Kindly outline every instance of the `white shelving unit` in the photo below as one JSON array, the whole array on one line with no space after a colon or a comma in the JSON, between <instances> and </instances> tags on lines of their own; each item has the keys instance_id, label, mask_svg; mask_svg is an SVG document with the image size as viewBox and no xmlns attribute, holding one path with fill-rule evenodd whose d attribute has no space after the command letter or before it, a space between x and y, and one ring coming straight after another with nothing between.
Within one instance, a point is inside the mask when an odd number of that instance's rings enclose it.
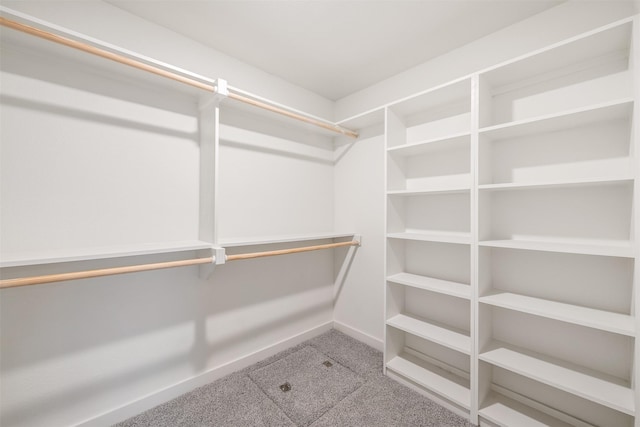
<instances>
[{"instance_id":1,"label":"white shelving unit","mask_svg":"<svg viewBox=\"0 0 640 427\"><path fill-rule=\"evenodd\" d=\"M605 26L385 106L387 157L387 238L385 367L387 374L424 392L482 426L640 426L635 407L640 403L635 384L639 383L636 306L637 232L638 96L639 26L637 17Z\"/></svg>"},{"instance_id":2,"label":"white shelving unit","mask_svg":"<svg viewBox=\"0 0 640 427\"><path fill-rule=\"evenodd\" d=\"M634 356L630 353L636 332L636 321L628 302L633 296L633 261L635 256L633 219L635 167L634 103L633 90L632 25L629 21L603 28L479 73L478 134L478 300L479 396L479 418L502 425L501 417L525 416L526 409L510 405L508 411L496 411L494 386L518 388L494 369L498 368L567 394L547 406L549 416L567 415L570 425L600 425L605 418L607 425L638 425L635 419L635 391L631 388ZM601 264L601 276L628 276L609 283L592 283L588 285L602 295L606 286L617 286L616 301L602 308L599 301L582 296L580 269L593 269L590 263ZM546 286L543 291L523 276L533 273L524 264L528 258L549 273L534 274L541 281L557 280L547 276L565 274L562 293ZM535 406L543 398L534 391L524 397ZM589 352L603 359L581 357L581 352ZM602 353L616 354L616 359L605 357ZM574 342L571 349L561 341ZM528 341L517 336L531 334Z\"/></svg>"},{"instance_id":3,"label":"white shelving unit","mask_svg":"<svg viewBox=\"0 0 640 427\"><path fill-rule=\"evenodd\" d=\"M417 385L434 397L451 402L460 414L471 409L470 363L472 351L471 320L471 197L472 181L471 152L471 80L467 78L431 90L387 107L387 273L385 371L402 381Z\"/></svg>"}]
</instances>

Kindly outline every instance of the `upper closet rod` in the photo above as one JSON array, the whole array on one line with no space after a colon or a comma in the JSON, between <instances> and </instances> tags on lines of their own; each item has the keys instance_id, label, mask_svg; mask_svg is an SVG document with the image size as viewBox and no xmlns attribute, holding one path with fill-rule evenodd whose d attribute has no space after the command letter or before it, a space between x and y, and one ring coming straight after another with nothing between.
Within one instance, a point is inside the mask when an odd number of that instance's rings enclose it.
<instances>
[{"instance_id":1,"label":"upper closet rod","mask_svg":"<svg viewBox=\"0 0 640 427\"><path fill-rule=\"evenodd\" d=\"M15 21L0 16L0 25L70 47L107 59L170 79L210 92L216 92L216 87L176 73L103 49L46 31ZM252 99L243 95L229 92L228 97L232 99L274 112L292 118L353 138L358 138L358 133L344 127L293 112L281 107L269 104L263 101Z\"/></svg>"}]
</instances>

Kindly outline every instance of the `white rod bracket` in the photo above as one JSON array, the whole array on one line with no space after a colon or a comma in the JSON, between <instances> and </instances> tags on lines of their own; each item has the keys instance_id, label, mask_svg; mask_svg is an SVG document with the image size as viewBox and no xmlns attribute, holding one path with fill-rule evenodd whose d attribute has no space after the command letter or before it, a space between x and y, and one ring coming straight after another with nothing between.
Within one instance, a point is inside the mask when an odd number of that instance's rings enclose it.
<instances>
[{"instance_id":1,"label":"white rod bracket","mask_svg":"<svg viewBox=\"0 0 640 427\"><path fill-rule=\"evenodd\" d=\"M219 78L214 81L215 92L217 96L223 99L228 97L229 95L228 85L226 80L224 79Z\"/></svg>"},{"instance_id":2,"label":"white rod bracket","mask_svg":"<svg viewBox=\"0 0 640 427\"><path fill-rule=\"evenodd\" d=\"M362 245L362 235L360 234L354 234L353 238L353 242L356 242L358 247Z\"/></svg>"},{"instance_id":3,"label":"white rod bracket","mask_svg":"<svg viewBox=\"0 0 640 427\"><path fill-rule=\"evenodd\" d=\"M226 249L223 247L214 247L213 250L214 259L215 265L220 265L225 264L226 260Z\"/></svg>"},{"instance_id":4,"label":"white rod bracket","mask_svg":"<svg viewBox=\"0 0 640 427\"><path fill-rule=\"evenodd\" d=\"M199 275L200 279L207 280L210 278L214 271L216 266L219 265L224 264L226 260L225 248L219 247L213 247L210 249L212 257L212 262L207 264L203 264L199 266Z\"/></svg>"},{"instance_id":5,"label":"white rod bracket","mask_svg":"<svg viewBox=\"0 0 640 427\"><path fill-rule=\"evenodd\" d=\"M214 93L208 93L205 95L200 97L199 104L199 109L204 110L212 105L218 106L222 101L228 98L229 92L227 82L226 80L219 78L214 81Z\"/></svg>"}]
</instances>

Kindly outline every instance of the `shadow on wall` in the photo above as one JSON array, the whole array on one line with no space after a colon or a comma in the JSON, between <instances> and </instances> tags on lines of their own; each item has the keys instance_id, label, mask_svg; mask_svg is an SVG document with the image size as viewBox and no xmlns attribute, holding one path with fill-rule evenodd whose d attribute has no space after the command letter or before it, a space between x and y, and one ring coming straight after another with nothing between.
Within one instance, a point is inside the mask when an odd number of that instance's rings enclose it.
<instances>
[{"instance_id":1,"label":"shadow on wall","mask_svg":"<svg viewBox=\"0 0 640 427\"><path fill-rule=\"evenodd\" d=\"M345 136L340 136L335 139L334 146L335 152L333 164L339 164L355 145L357 143L362 143L363 140L377 136L384 136L384 123L367 127L362 129L358 129L359 135L358 139L354 140Z\"/></svg>"},{"instance_id":2,"label":"shadow on wall","mask_svg":"<svg viewBox=\"0 0 640 427\"><path fill-rule=\"evenodd\" d=\"M217 267L209 282L198 279L198 269L192 267L161 270L115 276L6 289L2 290L0 317L2 327L2 370L11 371L69 354L77 353L113 342L125 340L192 321L196 315L202 318L212 314L232 311L238 308L257 305L332 284L332 277L327 265L333 262L328 251L323 251L236 262ZM171 259L186 259L191 257L186 253L180 257L158 256L147 256L129 260L129 264L159 262ZM60 272L61 268L44 265L24 271L26 276ZM104 268L112 260L82 264L85 269Z\"/></svg>"},{"instance_id":3,"label":"shadow on wall","mask_svg":"<svg viewBox=\"0 0 640 427\"><path fill-rule=\"evenodd\" d=\"M158 79L154 84L149 83L150 75L141 71L138 78L130 76L125 77L121 72L130 70L129 68L106 60L102 61L100 67L93 67L83 63L86 58L85 54L73 51L67 48L59 47L58 52L44 53L35 51L28 47L21 49L11 45L2 43L2 62L1 67L3 72L17 75L107 97L127 101L168 111L197 117L197 105L194 101L194 93L181 92L177 86L161 85L166 81ZM47 45L49 50L55 46ZM43 67L44 62L47 66Z\"/></svg>"},{"instance_id":4,"label":"shadow on wall","mask_svg":"<svg viewBox=\"0 0 640 427\"><path fill-rule=\"evenodd\" d=\"M125 405L142 396L214 369L210 364L223 365L232 361L215 355L240 353L239 357L247 356L243 343L259 341L287 329L287 325L306 324L310 328L331 320L331 301L333 253L329 250L277 257L240 261L217 267L210 281L198 279L196 267L174 269L2 290L0 309L2 329L2 372L8 380L13 377L25 388L24 379L39 372L50 378L47 390L34 389L25 399L7 403L2 412L1 425L20 425L48 418L55 419L60 408L73 412L73 407L93 406L95 401L117 401L116 406ZM241 319L241 326L224 322L238 312L259 312L267 307L273 315L266 319L258 315ZM3 393L12 393L14 386L5 381ZM326 298L318 299L319 291L326 286ZM123 396L121 402L113 398L114 394Z\"/></svg>"},{"instance_id":5,"label":"shadow on wall","mask_svg":"<svg viewBox=\"0 0 640 427\"><path fill-rule=\"evenodd\" d=\"M138 130L149 133L154 133L166 136L171 136L198 143L198 134L195 132L185 132L167 127L162 127L153 125L97 113L88 111L81 108L73 108L21 98L0 94L0 104L46 113L50 115L58 115L87 121L91 121L118 127Z\"/></svg>"},{"instance_id":6,"label":"shadow on wall","mask_svg":"<svg viewBox=\"0 0 640 427\"><path fill-rule=\"evenodd\" d=\"M339 265L334 265L335 276L334 281L335 285L334 290L333 305L334 307L343 289L353 263L358 247L353 245L352 247L335 249L335 254L336 260L342 259L344 261Z\"/></svg>"},{"instance_id":7,"label":"shadow on wall","mask_svg":"<svg viewBox=\"0 0 640 427\"><path fill-rule=\"evenodd\" d=\"M333 135L319 135L316 128L306 129L293 119L284 117L274 113L264 111L252 106L250 111L246 108L240 109L229 100L224 100L221 104L220 124L221 122L220 139L221 145L260 151L264 153L296 159L332 165L334 156Z\"/></svg>"},{"instance_id":8,"label":"shadow on wall","mask_svg":"<svg viewBox=\"0 0 640 427\"><path fill-rule=\"evenodd\" d=\"M229 346L254 338L260 334L287 324L294 323L311 315L319 314L327 310L326 304L322 303L304 309L290 312L278 319L263 323L259 326L211 344L203 344L206 339L206 332L203 327L206 323L206 319L196 319L194 323L195 340L191 352L172 355L152 363L145 363L141 366L131 367L105 379L88 383L80 387L64 390L63 384L53 396L47 395L20 405L16 405L2 412L1 425L29 425L30 419L35 417L33 412L37 412L37 419L46 419L49 414L53 414L60 407L68 406L70 401L80 406L85 401L98 398L107 390L116 389L124 384L135 384L142 380L156 376L158 372L167 371L190 362L194 376L205 373L207 360L217 348ZM216 370L216 366L209 370Z\"/></svg>"}]
</instances>

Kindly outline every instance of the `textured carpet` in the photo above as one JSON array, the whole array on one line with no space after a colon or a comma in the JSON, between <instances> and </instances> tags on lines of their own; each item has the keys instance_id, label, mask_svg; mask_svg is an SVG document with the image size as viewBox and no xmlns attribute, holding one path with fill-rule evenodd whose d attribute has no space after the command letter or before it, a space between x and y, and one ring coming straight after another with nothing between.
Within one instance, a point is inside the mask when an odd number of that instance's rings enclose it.
<instances>
[{"instance_id":1,"label":"textured carpet","mask_svg":"<svg viewBox=\"0 0 640 427\"><path fill-rule=\"evenodd\" d=\"M327 427L331 426L378 427L471 427L469 422L413 391L382 375L382 354L374 349L335 330L326 333L235 373L154 408L117 425L117 427L234 426L296 426ZM287 382L291 389L285 392L279 387Z\"/></svg>"}]
</instances>

